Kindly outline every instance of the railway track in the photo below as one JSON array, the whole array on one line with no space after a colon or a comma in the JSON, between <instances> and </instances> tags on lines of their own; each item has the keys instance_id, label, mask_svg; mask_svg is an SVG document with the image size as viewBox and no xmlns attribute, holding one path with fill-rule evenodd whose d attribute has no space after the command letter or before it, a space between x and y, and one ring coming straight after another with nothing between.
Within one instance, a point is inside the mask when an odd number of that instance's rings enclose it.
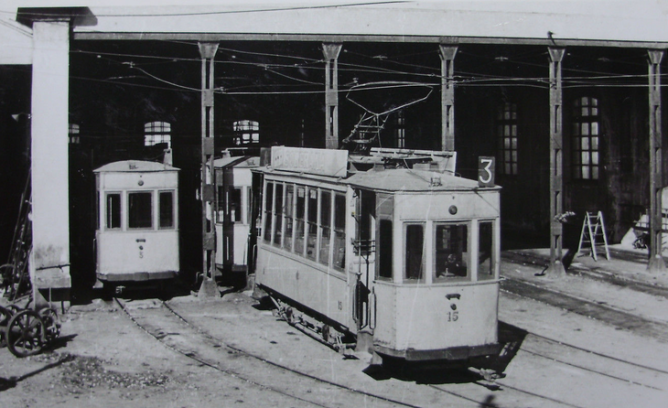
<instances>
[{"instance_id":1,"label":"railway track","mask_svg":"<svg viewBox=\"0 0 668 408\"><path fill-rule=\"evenodd\" d=\"M223 343L189 321L166 303L162 303L162 308L149 310L129 310L120 299L115 299L122 310L139 328L170 349L191 359L202 365L209 367L225 375L242 380L249 384L308 405L323 407L341 406L331 401L344 401L351 406L382 407L415 407L419 406L319 378L271 361L236 347Z\"/></svg>"},{"instance_id":2,"label":"railway track","mask_svg":"<svg viewBox=\"0 0 668 408\"><path fill-rule=\"evenodd\" d=\"M500 379L492 383L472 374L466 379L458 381L451 378L437 378L441 373L436 373L436 377L419 379L410 376L402 381L373 381L365 377L367 381L336 381L294 366L229 343L210 333L201 323L191 321L187 314L179 311L180 306L164 302L156 309L128 309L122 300L116 302L130 319L153 338L172 350L216 371L305 406L336 407L344 400L346 406L389 407L414 407L441 406L445 403L465 407L507 408L524 406L584 408L588 405L553 395L528 387L519 380L511 377ZM578 370L589 375L599 375L610 381L651 392L664 391L668 372L561 342L538 334L528 333L516 355L532 364L546 363L566 366L572 370ZM592 366L582 363L579 354L593 356L598 359ZM649 383L641 379L649 377L655 378ZM634 370L632 375L628 374L630 369Z\"/></svg>"}]
</instances>

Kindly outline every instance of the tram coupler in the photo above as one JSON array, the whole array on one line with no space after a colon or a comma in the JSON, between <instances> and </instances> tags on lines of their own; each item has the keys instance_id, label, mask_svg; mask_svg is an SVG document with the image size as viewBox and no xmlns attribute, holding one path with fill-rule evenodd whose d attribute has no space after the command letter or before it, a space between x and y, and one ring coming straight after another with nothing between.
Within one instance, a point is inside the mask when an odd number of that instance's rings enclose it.
<instances>
[{"instance_id":1,"label":"tram coupler","mask_svg":"<svg viewBox=\"0 0 668 408\"><path fill-rule=\"evenodd\" d=\"M504 377L500 374L496 370L483 368L467 367L469 371L479 376L486 381L491 383L495 383L497 379Z\"/></svg>"}]
</instances>

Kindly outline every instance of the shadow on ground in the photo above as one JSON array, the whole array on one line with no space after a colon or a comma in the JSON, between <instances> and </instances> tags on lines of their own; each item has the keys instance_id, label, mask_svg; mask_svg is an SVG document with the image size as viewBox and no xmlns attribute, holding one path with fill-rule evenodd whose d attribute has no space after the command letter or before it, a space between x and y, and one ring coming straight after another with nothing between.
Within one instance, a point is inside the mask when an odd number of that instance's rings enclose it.
<instances>
[{"instance_id":1,"label":"shadow on ground","mask_svg":"<svg viewBox=\"0 0 668 408\"><path fill-rule=\"evenodd\" d=\"M497 353L489 356L470 359L467 363L456 365L446 361L438 361L426 363L409 363L399 359L383 358L383 365L372 365L363 370L366 374L378 381L386 380L391 378L423 384L450 384L469 383L481 381L486 381L485 374L494 374L499 377L503 377L503 374L519 350L527 334L525 330L503 322L499 322L498 330L499 346Z\"/></svg>"}]
</instances>

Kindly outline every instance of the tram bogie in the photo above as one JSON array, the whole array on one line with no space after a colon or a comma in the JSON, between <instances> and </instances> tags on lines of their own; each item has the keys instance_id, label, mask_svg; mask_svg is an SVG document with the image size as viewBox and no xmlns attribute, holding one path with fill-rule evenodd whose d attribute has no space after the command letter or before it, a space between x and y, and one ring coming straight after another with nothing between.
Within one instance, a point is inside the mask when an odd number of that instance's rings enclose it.
<instances>
[{"instance_id":1,"label":"tram bogie","mask_svg":"<svg viewBox=\"0 0 668 408\"><path fill-rule=\"evenodd\" d=\"M498 350L497 327L499 280L499 187L479 186L478 182L453 176L454 153L378 149L363 158L348 157L348 151L273 147L270 165L252 170L262 176L261 233L257 241L255 284L277 300L283 313L292 324L300 324L292 317L295 311L320 318L321 325L310 324L321 338L357 338L357 347L392 360L464 362L472 358L493 354Z\"/></svg>"},{"instance_id":2,"label":"tram bogie","mask_svg":"<svg viewBox=\"0 0 668 408\"><path fill-rule=\"evenodd\" d=\"M149 282L154 282L161 285L177 276L179 269L178 196L178 169L166 164L135 160L128 160L108 164L95 170L98 199L98 219L96 235L97 277L107 287L124 288L128 286Z\"/></svg>"}]
</instances>

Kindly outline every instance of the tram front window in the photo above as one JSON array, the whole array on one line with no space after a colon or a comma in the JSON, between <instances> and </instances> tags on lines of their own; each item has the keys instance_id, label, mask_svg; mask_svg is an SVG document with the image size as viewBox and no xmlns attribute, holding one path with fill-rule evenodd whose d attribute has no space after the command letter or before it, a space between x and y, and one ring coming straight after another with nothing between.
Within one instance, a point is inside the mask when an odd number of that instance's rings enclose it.
<instances>
[{"instance_id":1,"label":"tram front window","mask_svg":"<svg viewBox=\"0 0 668 408\"><path fill-rule=\"evenodd\" d=\"M479 240L478 271L478 280L494 279L495 269L493 251L493 222L489 221L479 222Z\"/></svg>"},{"instance_id":2,"label":"tram front window","mask_svg":"<svg viewBox=\"0 0 668 408\"><path fill-rule=\"evenodd\" d=\"M405 267L405 279L415 279L419 280L423 279L424 261L424 226L421 224L410 224L406 226L406 250L405 254L406 258Z\"/></svg>"},{"instance_id":3,"label":"tram front window","mask_svg":"<svg viewBox=\"0 0 668 408\"><path fill-rule=\"evenodd\" d=\"M434 278L437 280L466 277L468 273L468 227L466 224L447 224L443 225L435 225L435 237L434 241L435 247L435 255Z\"/></svg>"},{"instance_id":4,"label":"tram front window","mask_svg":"<svg viewBox=\"0 0 668 408\"><path fill-rule=\"evenodd\" d=\"M152 228L152 192L137 192L128 194L128 227L134 229L139 229Z\"/></svg>"},{"instance_id":5,"label":"tram front window","mask_svg":"<svg viewBox=\"0 0 668 408\"><path fill-rule=\"evenodd\" d=\"M106 229L121 229L121 197L120 193L109 193L105 196L107 201L106 208L107 212L106 217Z\"/></svg>"},{"instance_id":6,"label":"tram front window","mask_svg":"<svg viewBox=\"0 0 668 408\"><path fill-rule=\"evenodd\" d=\"M169 191L164 192L159 192L159 226L161 229L172 228L174 227L174 197L173 192Z\"/></svg>"}]
</instances>

